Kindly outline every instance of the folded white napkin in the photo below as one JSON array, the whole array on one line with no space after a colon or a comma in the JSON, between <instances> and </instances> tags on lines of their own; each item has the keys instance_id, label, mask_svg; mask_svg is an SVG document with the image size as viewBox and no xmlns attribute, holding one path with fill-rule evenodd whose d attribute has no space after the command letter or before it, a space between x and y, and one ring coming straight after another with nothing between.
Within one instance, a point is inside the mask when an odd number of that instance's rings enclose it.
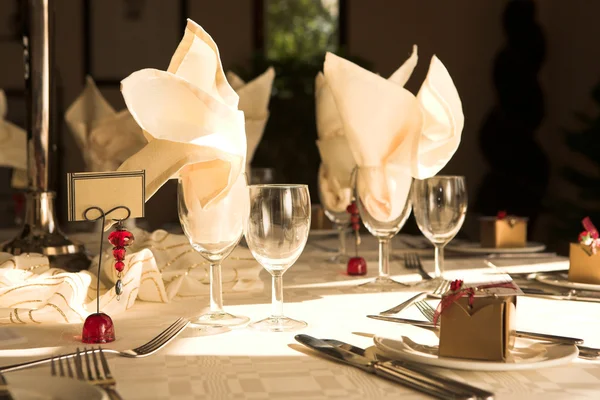
<instances>
[{"instance_id":1,"label":"folded white napkin","mask_svg":"<svg viewBox=\"0 0 600 400\"><path fill-rule=\"evenodd\" d=\"M387 80L331 53L327 53L324 68L324 76L330 88L342 121L345 134L357 165L363 167L384 167L378 172L373 171L359 175L358 179L365 180L360 185L365 192L359 194L373 215L382 220L391 220L396 218L408 199L411 178L422 179L434 176L448 163L458 147L464 122L460 99L448 71L437 57L433 56L427 76L416 97L403 87L417 62L416 45L412 54L405 64Z\"/></svg>"},{"instance_id":2,"label":"folded white napkin","mask_svg":"<svg viewBox=\"0 0 600 400\"><path fill-rule=\"evenodd\" d=\"M0 166L12 168L15 170L13 175L12 186L21 188L27 186L27 179L26 175L27 165L27 159L26 146L27 136L25 130L5 120L7 113L7 103L4 91L0 89Z\"/></svg>"},{"instance_id":3,"label":"folded white napkin","mask_svg":"<svg viewBox=\"0 0 600 400\"><path fill-rule=\"evenodd\" d=\"M209 292L208 264L198 253L193 250L184 235L174 235L161 230L151 233L133 229L137 241L128 249L123 276L123 292L118 301L114 287L117 277L111 248L105 250L103 257L100 292L100 307L102 312L114 315L129 309L137 300L156 302L167 302L177 297L206 296ZM27 324L54 323L80 323L96 309L96 283L97 257L88 271L69 273L63 270L49 268L48 260L44 255L28 254L16 256L6 253L0 253L0 323ZM254 290L262 290L263 284L259 277L262 268L252 257L248 249L236 249L224 263L222 276L224 292L232 292Z\"/></svg>"},{"instance_id":4,"label":"folded white napkin","mask_svg":"<svg viewBox=\"0 0 600 400\"><path fill-rule=\"evenodd\" d=\"M227 82L223 71L217 46L211 37L195 22L188 20L184 36L174 54L167 71L145 69L135 72L121 82L121 91L129 110L148 140L148 144L121 165L118 170L146 170L146 198L150 198L168 179L178 176L183 167L195 186L195 191L201 206L206 207L224 197L244 170L246 154L246 137L244 129L244 115L238 108L239 97Z\"/></svg>"},{"instance_id":5,"label":"folded white napkin","mask_svg":"<svg viewBox=\"0 0 600 400\"><path fill-rule=\"evenodd\" d=\"M247 83L242 80L239 76L229 70L227 73L227 79L232 88L236 91L239 96L239 109L243 111L245 116L245 125L247 142L246 171L252 160L257 147L263 135L266 124L269 116L269 112L268 108L272 90L272 86L275 75L273 67L269 67L264 73Z\"/></svg>"},{"instance_id":6,"label":"folded white napkin","mask_svg":"<svg viewBox=\"0 0 600 400\"><path fill-rule=\"evenodd\" d=\"M140 128L127 109L117 113L99 91L93 79L87 76L85 88L65 113L65 119L83 155L87 171L112 171L117 169L125 160L138 151L147 143Z\"/></svg>"},{"instance_id":7,"label":"folded white napkin","mask_svg":"<svg viewBox=\"0 0 600 400\"><path fill-rule=\"evenodd\" d=\"M351 174L356 165L344 133L343 123L331 92L323 74L319 73L316 78L315 85L316 118L318 138L317 145L322 161L319 171L319 186L321 201L326 209L336 212L344 212L351 201L352 195Z\"/></svg>"}]
</instances>

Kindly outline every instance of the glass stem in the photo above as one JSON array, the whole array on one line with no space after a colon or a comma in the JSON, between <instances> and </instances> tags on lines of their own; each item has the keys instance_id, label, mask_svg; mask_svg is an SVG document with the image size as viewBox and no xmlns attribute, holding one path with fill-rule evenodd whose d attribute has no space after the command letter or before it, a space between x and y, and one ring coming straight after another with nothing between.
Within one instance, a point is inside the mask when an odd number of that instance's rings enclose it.
<instances>
[{"instance_id":1,"label":"glass stem","mask_svg":"<svg viewBox=\"0 0 600 400\"><path fill-rule=\"evenodd\" d=\"M442 277L442 274L444 270L444 245L435 244L434 260L435 262L435 277L438 278Z\"/></svg>"},{"instance_id":2,"label":"glass stem","mask_svg":"<svg viewBox=\"0 0 600 400\"><path fill-rule=\"evenodd\" d=\"M272 311L271 318L283 318L283 289L282 274L278 272L272 275Z\"/></svg>"},{"instance_id":3,"label":"glass stem","mask_svg":"<svg viewBox=\"0 0 600 400\"><path fill-rule=\"evenodd\" d=\"M346 245L346 231L345 226L341 225L338 226L339 246L339 255L341 256L345 256L347 252Z\"/></svg>"},{"instance_id":4,"label":"glass stem","mask_svg":"<svg viewBox=\"0 0 600 400\"><path fill-rule=\"evenodd\" d=\"M221 267L220 263L210 263L210 307L211 313L223 313L222 281Z\"/></svg>"},{"instance_id":5,"label":"glass stem","mask_svg":"<svg viewBox=\"0 0 600 400\"><path fill-rule=\"evenodd\" d=\"M379 239L379 278L385 277L389 277L389 254L390 252L389 239Z\"/></svg>"}]
</instances>

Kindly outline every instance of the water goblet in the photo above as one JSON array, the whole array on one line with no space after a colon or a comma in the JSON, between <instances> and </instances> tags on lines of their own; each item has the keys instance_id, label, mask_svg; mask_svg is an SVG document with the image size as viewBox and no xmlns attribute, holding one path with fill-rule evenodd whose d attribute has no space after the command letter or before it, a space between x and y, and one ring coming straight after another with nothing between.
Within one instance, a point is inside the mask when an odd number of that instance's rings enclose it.
<instances>
[{"instance_id":1,"label":"water goblet","mask_svg":"<svg viewBox=\"0 0 600 400\"><path fill-rule=\"evenodd\" d=\"M319 196L324 213L334 226L337 231L339 243L337 255L327 258L328 262L336 264L346 264L349 259L346 249L346 237L350 222L351 215L346 210L350 204L352 199L352 188L343 188L334 181L327 179L322 172L323 164L318 176Z\"/></svg>"},{"instance_id":2,"label":"water goblet","mask_svg":"<svg viewBox=\"0 0 600 400\"><path fill-rule=\"evenodd\" d=\"M463 225L467 209L467 192L464 176L436 176L422 180L416 180L413 186L412 200L415 218L420 230L426 238L432 242L435 247L435 277L434 281L440 281L444 272L444 246L452 240ZM435 286L436 282L429 282Z\"/></svg>"},{"instance_id":3,"label":"water goblet","mask_svg":"<svg viewBox=\"0 0 600 400\"><path fill-rule=\"evenodd\" d=\"M248 217L249 207L248 187L244 175L240 175L225 197L219 199L213 204L202 204L203 199L198 194L205 183L203 179L196 178L193 173L186 174L184 170L179 179L178 186L178 209L181 226L192 247L196 251L209 263L210 293L210 311L198 317L192 321L193 325L207 328L236 327L244 325L249 321L248 317L235 315L225 312L223 306L221 264L224 259L229 256L240 240Z\"/></svg>"},{"instance_id":4,"label":"water goblet","mask_svg":"<svg viewBox=\"0 0 600 400\"><path fill-rule=\"evenodd\" d=\"M356 203L363 223L370 233L378 239L379 245L379 273L378 278L360 286L365 289L381 291L392 290L405 285L390 278L389 260L390 256L390 241L400 230L404 225L410 214L411 210L410 193L413 180L411 176L393 167L357 167L354 172L354 182Z\"/></svg>"},{"instance_id":5,"label":"water goblet","mask_svg":"<svg viewBox=\"0 0 600 400\"><path fill-rule=\"evenodd\" d=\"M283 316L283 275L296 261L302 252L307 241L310 227L311 213L311 205L309 191L307 185L250 185L250 213L245 236L250 250L255 258L272 276L272 312L270 316L262 320L252 323L251 327L261 330L279 332L296 330L307 326L306 322L296 320Z\"/></svg>"}]
</instances>

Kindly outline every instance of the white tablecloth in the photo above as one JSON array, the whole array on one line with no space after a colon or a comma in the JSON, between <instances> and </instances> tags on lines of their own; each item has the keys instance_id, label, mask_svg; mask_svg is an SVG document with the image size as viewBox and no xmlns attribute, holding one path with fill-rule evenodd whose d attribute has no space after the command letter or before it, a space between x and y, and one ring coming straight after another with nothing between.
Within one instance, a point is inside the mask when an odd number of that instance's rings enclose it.
<instances>
[{"instance_id":1,"label":"white tablecloth","mask_svg":"<svg viewBox=\"0 0 600 400\"><path fill-rule=\"evenodd\" d=\"M188 329L175 341L157 354L144 359L109 358L119 390L125 399L367 399L419 399L425 396L401 386L370 375L357 369L316 357L294 340L294 334L304 333L323 338L335 338L363 347L372 346L372 334L408 335L417 340L420 335L431 334L417 328L367 319L365 315L377 313L401 302L411 296L413 292L365 293L355 287L364 279L345 276L343 267L321 261L330 254L309 244L301 258L285 275L284 310L287 316L308 321L309 327L299 332L283 333L256 332L248 328L211 336L202 336L198 329ZM529 371L488 373L472 371L437 370L451 377L464 380L495 392L498 399L600 399L600 362L590 362L579 359L570 365ZM517 329L584 338L588 346L600 347L600 303L568 302L523 297L518 300ZM104 347L122 349L135 347L146 342L180 316L194 316L208 309L208 298L178 299L168 304L137 302L132 309L114 317L117 340ZM63 325L20 325L13 328L27 338L27 342L11 346L0 351L0 366L83 347L77 338L81 333L81 324ZM270 311L270 286L267 282L264 292L250 294L238 293L225 296L226 309L231 312L248 316L255 320L267 316ZM480 259L449 259L447 267L451 269L490 268ZM392 273L407 281L419 279L417 275L404 269L401 261L392 261ZM49 366L6 374L8 381L12 374L34 377L49 374ZM364 250L369 262L369 277L377 274L375 252ZM319 246L336 246L334 238L315 242ZM408 318L421 318L414 308L405 311ZM517 260L503 260L497 264L519 264ZM398 240L394 246L398 254L402 246ZM261 278L268 282L270 277L264 270ZM363 248L375 244L369 238ZM429 261L425 268L432 269Z\"/></svg>"}]
</instances>

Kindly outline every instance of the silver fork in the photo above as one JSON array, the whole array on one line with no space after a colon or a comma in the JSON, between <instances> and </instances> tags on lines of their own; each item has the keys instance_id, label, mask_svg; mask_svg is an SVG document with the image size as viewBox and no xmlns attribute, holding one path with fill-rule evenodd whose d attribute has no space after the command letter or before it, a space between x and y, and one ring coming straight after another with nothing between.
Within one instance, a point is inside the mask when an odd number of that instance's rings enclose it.
<instances>
[{"instance_id":1,"label":"silver fork","mask_svg":"<svg viewBox=\"0 0 600 400\"><path fill-rule=\"evenodd\" d=\"M84 376L85 376L81 359L81 355L83 354L84 356L87 373L87 379L91 384L99 386L105 390L111 400L122 400L122 398L115 389L116 382L111 373L108 364L104 355L104 350L99 347L96 351L92 347L91 352L84 348L83 353L77 349L77 354L75 358L75 364L77 368L77 374L79 379L85 379ZM102 365L103 372L100 371L98 359L95 353L99 353ZM92 359L94 368L92 372L90 358Z\"/></svg>"},{"instance_id":2,"label":"silver fork","mask_svg":"<svg viewBox=\"0 0 600 400\"><path fill-rule=\"evenodd\" d=\"M419 255L415 253L407 253L404 257L404 262L407 269L416 269L421 277L425 280L431 280L432 278L423 268Z\"/></svg>"},{"instance_id":3,"label":"silver fork","mask_svg":"<svg viewBox=\"0 0 600 400\"><path fill-rule=\"evenodd\" d=\"M396 314L400 312L414 303L426 297L439 297L446 292L449 288L451 282L446 280L442 280L438 285L431 293L425 292L421 292L404 302L390 309L380 312L380 315L387 315Z\"/></svg>"},{"instance_id":4,"label":"silver fork","mask_svg":"<svg viewBox=\"0 0 600 400\"><path fill-rule=\"evenodd\" d=\"M122 357L137 358L145 357L155 353L169 343L181 332L187 327L190 321L184 318L180 318L154 338L145 344L137 348L120 351L105 348L102 352L107 353L115 354ZM70 353L61 355L2 367L0 367L0 372L7 372L14 371L48 363L55 359L67 359L75 357L77 353Z\"/></svg>"}]
</instances>

